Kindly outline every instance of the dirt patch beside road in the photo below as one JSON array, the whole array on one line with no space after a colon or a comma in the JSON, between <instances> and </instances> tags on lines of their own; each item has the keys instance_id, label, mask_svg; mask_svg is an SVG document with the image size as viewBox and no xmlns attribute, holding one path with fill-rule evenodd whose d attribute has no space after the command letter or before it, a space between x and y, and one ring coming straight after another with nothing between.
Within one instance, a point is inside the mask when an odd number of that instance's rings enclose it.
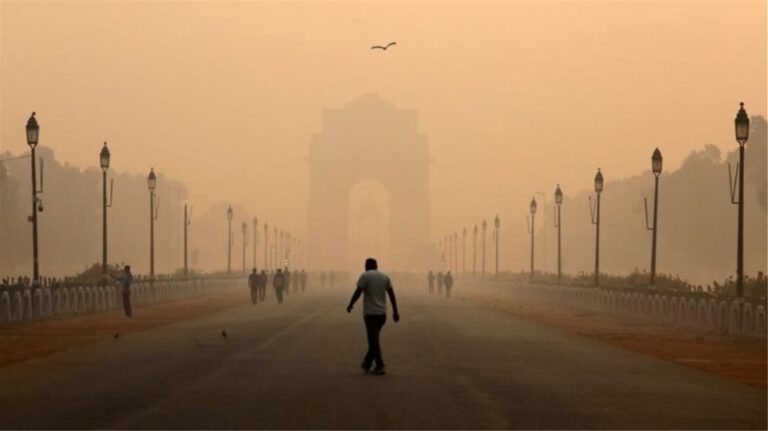
<instances>
[{"instance_id":1,"label":"dirt patch beside road","mask_svg":"<svg viewBox=\"0 0 768 431\"><path fill-rule=\"evenodd\" d=\"M659 323L635 318L622 318L612 315L574 308L559 304L535 303L528 299L502 295L467 295L466 298L482 303L520 318L596 339L629 350L638 352L762 388L768 387L767 382L768 356L765 339L748 337L730 337L687 331Z\"/></svg>"},{"instance_id":2,"label":"dirt patch beside road","mask_svg":"<svg viewBox=\"0 0 768 431\"><path fill-rule=\"evenodd\" d=\"M238 289L228 289L220 294L165 303L134 307L133 317L129 319L124 316L122 310L74 317L63 317L18 325L0 326L0 367L36 357L49 355L98 340L144 330L178 321L198 318L250 302L247 291Z\"/></svg>"}]
</instances>

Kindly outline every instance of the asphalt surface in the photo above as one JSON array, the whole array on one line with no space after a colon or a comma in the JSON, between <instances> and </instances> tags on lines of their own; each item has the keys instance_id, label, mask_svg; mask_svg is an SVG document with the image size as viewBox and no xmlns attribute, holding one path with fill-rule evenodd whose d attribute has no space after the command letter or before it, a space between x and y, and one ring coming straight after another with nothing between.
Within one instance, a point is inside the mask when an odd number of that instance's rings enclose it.
<instances>
[{"instance_id":1,"label":"asphalt surface","mask_svg":"<svg viewBox=\"0 0 768 431\"><path fill-rule=\"evenodd\" d=\"M514 318L464 300L430 297L420 292L399 289L401 322L387 321L382 334L383 355L388 367L386 376L364 375L359 367L366 346L360 302L351 316L344 311L349 292L291 294L280 307L273 300L254 306L248 304L199 319L184 321L95 343L55 355L0 368L0 428L9 429L287 429L305 428L404 429L476 429L480 428L571 429L691 429L766 428L766 391Z\"/></svg>"}]
</instances>

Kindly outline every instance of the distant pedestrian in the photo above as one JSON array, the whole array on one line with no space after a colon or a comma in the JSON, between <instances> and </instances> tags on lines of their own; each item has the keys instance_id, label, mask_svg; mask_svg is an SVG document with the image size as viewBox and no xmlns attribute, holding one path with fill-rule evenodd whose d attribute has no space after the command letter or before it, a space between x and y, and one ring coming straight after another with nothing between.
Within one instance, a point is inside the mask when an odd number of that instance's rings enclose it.
<instances>
[{"instance_id":1,"label":"distant pedestrian","mask_svg":"<svg viewBox=\"0 0 768 431\"><path fill-rule=\"evenodd\" d=\"M260 278L256 268L253 268L252 272L249 276L248 283L250 291L251 298L252 304L256 304L259 300L258 295L258 291L260 282Z\"/></svg>"},{"instance_id":2,"label":"distant pedestrian","mask_svg":"<svg viewBox=\"0 0 768 431\"><path fill-rule=\"evenodd\" d=\"M283 275L285 280L284 281L284 293L286 296L290 294L290 290L291 286L290 281L291 283L291 274L287 267L284 268Z\"/></svg>"},{"instance_id":3,"label":"distant pedestrian","mask_svg":"<svg viewBox=\"0 0 768 431\"><path fill-rule=\"evenodd\" d=\"M444 277L444 281L446 297L450 297L451 290L453 285L453 277L450 271L448 271Z\"/></svg>"},{"instance_id":4,"label":"distant pedestrian","mask_svg":"<svg viewBox=\"0 0 768 431\"><path fill-rule=\"evenodd\" d=\"M286 284L286 280L282 270L278 268L273 278L273 287L274 287L278 303L278 304L282 304L283 300L283 296Z\"/></svg>"},{"instance_id":5,"label":"distant pedestrian","mask_svg":"<svg viewBox=\"0 0 768 431\"><path fill-rule=\"evenodd\" d=\"M322 271L320 275L320 280L321 288L323 288L325 287L326 279L326 272L324 271Z\"/></svg>"},{"instance_id":6,"label":"distant pedestrian","mask_svg":"<svg viewBox=\"0 0 768 431\"><path fill-rule=\"evenodd\" d=\"M304 269L302 269L300 276L301 292L305 292L307 284L308 279L308 275Z\"/></svg>"},{"instance_id":7,"label":"distant pedestrian","mask_svg":"<svg viewBox=\"0 0 768 431\"><path fill-rule=\"evenodd\" d=\"M434 289L435 277L434 273L430 270L427 277L428 283L428 291L431 295L433 293Z\"/></svg>"},{"instance_id":8,"label":"distant pedestrian","mask_svg":"<svg viewBox=\"0 0 768 431\"><path fill-rule=\"evenodd\" d=\"M266 294L266 290L268 282L268 276L266 270L262 270L258 281L259 285L258 286L258 294L260 302L264 302Z\"/></svg>"},{"instance_id":9,"label":"distant pedestrian","mask_svg":"<svg viewBox=\"0 0 768 431\"><path fill-rule=\"evenodd\" d=\"M120 282L122 295L123 305L125 316L131 318L132 316L131 293L131 286L133 279L131 272L131 268L129 265L125 265L122 275L119 277L112 276Z\"/></svg>"},{"instance_id":10,"label":"distant pedestrian","mask_svg":"<svg viewBox=\"0 0 768 431\"><path fill-rule=\"evenodd\" d=\"M294 292L298 292L299 288L300 280L300 274L298 270L294 270L292 276L291 275L293 293Z\"/></svg>"},{"instance_id":11,"label":"distant pedestrian","mask_svg":"<svg viewBox=\"0 0 768 431\"><path fill-rule=\"evenodd\" d=\"M438 295L442 295L443 293L444 276L442 272L438 272L437 277L437 289Z\"/></svg>"},{"instance_id":12,"label":"distant pedestrian","mask_svg":"<svg viewBox=\"0 0 768 431\"><path fill-rule=\"evenodd\" d=\"M395 322L399 322L399 315L393 287L390 278L382 272L378 271L377 261L371 257L365 260L365 271L360 277L357 283L357 287L353 294L347 307L347 313L351 312L356 301L363 295L363 313L368 343L368 350L361 365L364 372L380 375L386 374L379 340L380 332L386 321L386 299L388 295L393 311L392 317ZM374 362L376 366L373 371L369 371Z\"/></svg>"},{"instance_id":13,"label":"distant pedestrian","mask_svg":"<svg viewBox=\"0 0 768 431\"><path fill-rule=\"evenodd\" d=\"M330 271L329 274L329 284L331 288L333 288L335 283L336 276L335 271Z\"/></svg>"}]
</instances>

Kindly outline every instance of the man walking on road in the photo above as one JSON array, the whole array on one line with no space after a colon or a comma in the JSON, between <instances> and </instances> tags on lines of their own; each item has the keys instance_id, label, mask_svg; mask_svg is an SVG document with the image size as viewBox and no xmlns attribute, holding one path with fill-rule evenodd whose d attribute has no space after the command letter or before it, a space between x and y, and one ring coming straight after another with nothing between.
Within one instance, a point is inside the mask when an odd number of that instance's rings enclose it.
<instances>
[{"instance_id":1,"label":"man walking on road","mask_svg":"<svg viewBox=\"0 0 768 431\"><path fill-rule=\"evenodd\" d=\"M122 288L122 296L124 311L126 317L132 317L131 294L131 286L133 279L131 272L131 268L129 265L125 265L123 275L120 277L112 277L121 282L120 283Z\"/></svg>"},{"instance_id":2,"label":"man walking on road","mask_svg":"<svg viewBox=\"0 0 768 431\"><path fill-rule=\"evenodd\" d=\"M443 288L444 278L442 272L438 272L437 277L437 294L441 296L443 292Z\"/></svg>"},{"instance_id":3,"label":"man walking on road","mask_svg":"<svg viewBox=\"0 0 768 431\"><path fill-rule=\"evenodd\" d=\"M444 281L446 297L450 297L451 290L453 285L453 277L450 271L448 271L444 277Z\"/></svg>"},{"instance_id":4,"label":"man walking on road","mask_svg":"<svg viewBox=\"0 0 768 431\"><path fill-rule=\"evenodd\" d=\"M386 321L386 297L389 296L393 311L393 320L398 323L399 317L395 295L390 278L378 270L377 261L371 257L365 260L365 271L360 277L357 283L357 287L353 294L346 311L351 312L356 301L363 295L363 313L369 348L361 366L366 373L381 375L385 374L379 339L380 332ZM373 371L369 370L375 361L376 366Z\"/></svg>"},{"instance_id":5,"label":"man walking on road","mask_svg":"<svg viewBox=\"0 0 768 431\"><path fill-rule=\"evenodd\" d=\"M286 284L286 280L282 270L278 268L273 278L273 287L274 287L278 303L278 304L282 304L283 300L283 295L285 288Z\"/></svg>"},{"instance_id":6,"label":"man walking on road","mask_svg":"<svg viewBox=\"0 0 768 431\"><path fill-rule=\"evenodd\" d=\"M251 297L252 304L256 304L258 301L258 293L260 281L260 278L256 268L253 268L253 270L249 277L248 281Z\"/></svg>"},{"instance_id":7,"label":"man walking on road","mask_svg":"<svg viewBox=\"0 0 768 431\"><path fill-rule=\"evenodd\" d=\"M434 289L435 276L433 272L430 270L428 276L427 275L428 283L428 291L431 295L433 293Z\"/></svg>"},{"instance_id":8,"label":"man walking on road","mask_svg":"<svg viewBox=\"0 0 768 431\"><path fill-rule=\"evenodd\" d=\"M266 290L268 282L268 276L264 268L261 272L258 282L258 294L260 302L264 302L266 294Z\"/></svg>"},{"instance_id":9,"label":"man walking on road","mask_svg":"<svg viewBox=\"0 0 768 431\"><path fill-rule=\"evenodd\" d=\"M306 272L303 268L300 275L301 292L305 292L307 284L307 281L308 277Z\"/></svg>"}]
</instances>

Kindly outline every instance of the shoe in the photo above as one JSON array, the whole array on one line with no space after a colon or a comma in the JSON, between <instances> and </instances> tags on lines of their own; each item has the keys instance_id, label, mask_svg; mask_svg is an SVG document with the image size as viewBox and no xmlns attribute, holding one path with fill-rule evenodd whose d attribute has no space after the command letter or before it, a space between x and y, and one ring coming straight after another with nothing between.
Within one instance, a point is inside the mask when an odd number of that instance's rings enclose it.
<instances>
[{"instance_id":1,"label":"shoe","mask_svg":"<svg viewBox=\"0 0 768 431\"><path fill-rule=\"evenodd\" d=\"M384 367L376 367L375 369L370 372L370 374L377 375L385 375L386 373L384 369Z\"/></svg>"},{"instance_id":2,"label":"shoe","mask_svg":"<svg viewBox=\"0 0 768 431\"><path fill-rule=\"evenodd\" d=\"M371 365L367 365L364 363L360 365L364 373L366 373L366 374L370 372L370 369Z\"/></svg>"}]
</instances>

